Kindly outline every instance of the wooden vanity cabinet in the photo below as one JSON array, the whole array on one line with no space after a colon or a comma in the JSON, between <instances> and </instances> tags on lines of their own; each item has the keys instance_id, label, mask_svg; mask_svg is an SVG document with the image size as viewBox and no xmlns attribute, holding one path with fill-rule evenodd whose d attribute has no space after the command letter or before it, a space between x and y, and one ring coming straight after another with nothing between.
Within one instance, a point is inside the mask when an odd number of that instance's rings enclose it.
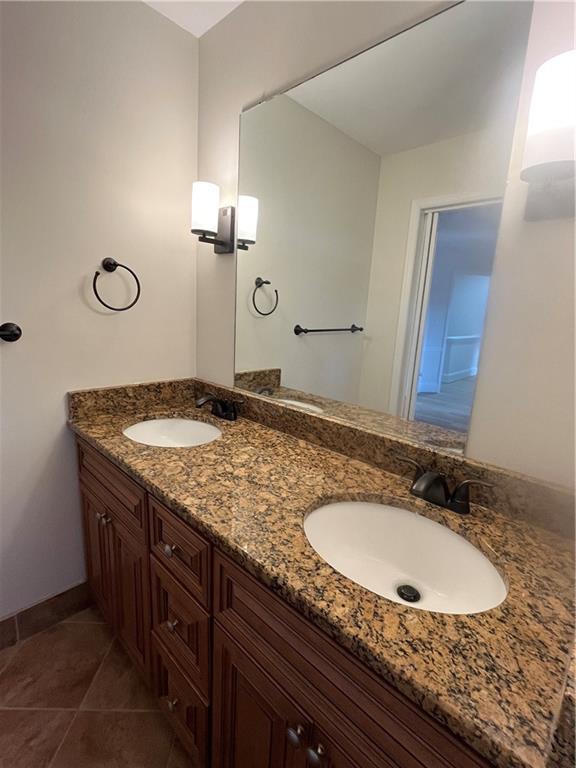
<instances>
[{"instance_id":1,"label":"wooden vanity cabinet","mask_svg":"<svg viewBox=\"0 0 576 768\"><path fill-rule=\"evenodd\" d=\"M88 577L95 601L138 668L153 686L161 707L191 757L194 768L489 768L489 764L386 682L377 676L246 571L216 549L204 537L145 491L96 451L79 442L80 477Z\"/></svg>"},{"instance_id":2,"label":"wooden vanity cabinet","mask_svg":"<svg viewBox=\"0 0 576 768\"><path fill-rule=\"evenodd\" d=\"M88 580L96 603L127 652L144 677L150 680L150 588L148 534L146 524L146 493L107 461L86 446L79 444L80 487L84 519L84 530Z\"/></svg>"},{"instance_id":3,"label":"wooden vanity cabinet","mask_svg":"<svg viewBox=\"0 0 576 768\"><path fill-rule=\"evenodd\" d=\"M114 625L112 549L111 538L108 531L101 523L107 513L106 506L97 496L81 484L81 501L82 505L87 577L92 596L105 620L109 625Z\"/></svg>"},{"instance_id":4,"label":"wooden vanity cabinet","mask_svg":"<svg viewBox=\"0 0 576 768\"><path fill-rule=\"evenodd\" d=\"M213 722L216 750L218 746L218 733L233 733L229 727L241 713L230 712L230 697L234 702L235 672L222 673L220 667L231 669L229 658L239 660L239 650L257 665L268 680L268 690L273 686L304 713L302 721L288 723L287 728L304 727L301 751L306 757L305 768L479 768L488 768L488 764L391 686L379 678L258 581L224 555L216 552L214 558L214 613L215 633ZM220 768L242 768L233 761L214 764ZM219 641L219 628L225 633Z\"/></svg>"}]
</instances>

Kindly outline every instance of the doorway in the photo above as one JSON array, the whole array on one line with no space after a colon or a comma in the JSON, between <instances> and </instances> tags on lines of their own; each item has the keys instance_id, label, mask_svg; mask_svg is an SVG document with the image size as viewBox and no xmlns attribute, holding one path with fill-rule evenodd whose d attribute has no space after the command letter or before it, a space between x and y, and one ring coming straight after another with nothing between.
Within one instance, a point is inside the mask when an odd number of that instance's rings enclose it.
<instances>
[{"instance_id":1,"label":"doorway","mask_svg":"<svg viewBox=\"0 0 576 768\"><path fill-rule=\"evenodd\" d=\"M475 390L477 373L501 211L501 201L490 201L427 211L423 212L421 247L421 305L414 328L414 355L408 364L407 387L407 418L464 433L468 432Z\"/></svg>"}]
</instances>

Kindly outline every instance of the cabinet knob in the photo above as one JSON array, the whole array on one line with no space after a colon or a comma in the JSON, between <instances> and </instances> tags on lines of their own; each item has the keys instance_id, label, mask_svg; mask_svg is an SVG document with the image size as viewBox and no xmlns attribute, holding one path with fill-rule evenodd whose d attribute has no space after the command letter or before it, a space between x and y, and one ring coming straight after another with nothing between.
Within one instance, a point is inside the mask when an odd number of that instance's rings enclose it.
<instances>
[{"instance_id":1,"label":"cabinet knob","mask_svg":"<svg viewBox=\"0 0 576 768\"><path fill-rule=\"evenodd\" d=\"M289 743L293 748L298 749L302 746L302 738L305 732L305 727L299 724L296 728L288 727L286 733L287 739Z\"/></svg>"},{"instance_id":2,"label":"cabinet knob","mask_svg":"<svg viewBox=\"0 0 576 768\"><path fill-rule=\"evenodd\" d=\"M103 520L105 518L105 514L100 512L96 512L95 516L96 518L99 522Z\"/></svg>"},{"instance_id":3,"label":"cabinet knob","mask_svg":"<svg viewBox=\"0 0 576 768\"><path fill-rule=\"evenodd\" d=\"M171 558L173 555L176 549L177 548L175 544L169 545L171 544L165 544L163 550L166 557Z\"/></svg>"},{"instance_id":4,"label":"cabinet knob","mask_svg":"<svg viewBox=\"0 0 576 768\"><path fill-rule=\"evenodd\" d=\"M100 518L100 522L102 526L106 526L110 524L112 522L112 518L108 516L104 515Z\"/></svg>"},{"instance_id":5,"label":"cabinet knob","mask_svg":"<svg viewBox=\"0 0 576 768\"><path fill-rule=\"evenodd\" d=\"M176 618L175 620L171 621L166 621L166 625L167 629L170 633L174 633L177 626L178 626L179 622Z\"/></svg>"},{"instance_id":6,"label":"cabinet knob","mask_svg":"<svg viewBox=\"0 0 576 768\"><path fill-rule=\"evenodd\" d=\"M176 698L172 699L168 699L167 701L167 705L168 709L172 714L177 709L179 702L180 701Z\"/></svg>"},{"instance_id":7,"label":"cabinet knob","mask_svg":"<svg viewBox=\"0 0 576 768\"><path fill-rule=\"evenodd\" d=\"M323 765L324 761L323 759L326 754L326 751L323 745L319 743L315 748L309 747L306 751L306 755L308 764L316 768Z\"/></svg>"}]
</instances>

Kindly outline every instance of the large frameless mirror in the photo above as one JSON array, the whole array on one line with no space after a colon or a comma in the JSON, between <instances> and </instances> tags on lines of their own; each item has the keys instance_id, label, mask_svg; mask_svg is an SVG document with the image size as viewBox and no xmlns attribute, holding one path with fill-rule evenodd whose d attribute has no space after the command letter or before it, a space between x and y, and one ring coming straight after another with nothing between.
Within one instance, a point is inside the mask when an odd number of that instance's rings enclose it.
<instances>
[{"instance_id":1,"label":"large frameless mirror","mask_svg":"<svg viewBox=\"0 0 576 768\"><path fill-rule=\"evenodd\" d=\"M529 2L463 3L251 109L241 116L240 194L258 198L260 211L257 243L238 253L235 384L313 412L345 419L380 431L393 431L458 452L465 447L478 377L482 375L482 345L486 316L490 309L491 281L532 7Z\"/></svg>"}]
</instances>

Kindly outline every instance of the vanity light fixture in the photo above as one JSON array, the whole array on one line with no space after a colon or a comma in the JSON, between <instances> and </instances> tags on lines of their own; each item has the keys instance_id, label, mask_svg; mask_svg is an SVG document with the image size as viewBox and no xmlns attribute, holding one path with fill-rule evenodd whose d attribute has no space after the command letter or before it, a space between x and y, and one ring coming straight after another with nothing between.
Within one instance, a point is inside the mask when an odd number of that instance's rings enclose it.
<instances>
[{"instance_id":1,"label":"vanity light fixture","mask_svg":"<svg viewBox=\"0 0 576 768\"><path fill-rule=\"evenodd\" d=\"M220 207L220 191L218 186L210 182L198 181L193 183L192 194L192 224L191 229L192 233L198 235L199 242L213 244L215 254L230 254L234 252L235 209L231 206L225 207Z\"/></svg>"},{"instance_id":2,"label":"vanity light fixture","mask_svg":"<svg viewBox=\"0 0 576 768\"><path fill-rule=\"evenodd\" d=\"M199 242L213 244L215 254L233 254L235 249L235 223L236 209L232 206L220 207L220 191L218 186L210 182L198 181L193 183L192 193L191 228L192 233L198 235ZM238 203L238 233L237 248L244 250L256 242L256 234L258 214L258 198L240 195Z\"/></svg>"},{"instance_id":3,"label":"vanity light fixture","mask_svg":"<svg viewBox=\"0 0 576 768\"><path fill-rule=\"evenodd\" d=\"M574 156L576 123L576 50L568 50L550 59L541 65L536 74L531 101L521 178L528 183L547 184L573 178L575 174L576 164Z\"/></svg>"}]
</instances>

